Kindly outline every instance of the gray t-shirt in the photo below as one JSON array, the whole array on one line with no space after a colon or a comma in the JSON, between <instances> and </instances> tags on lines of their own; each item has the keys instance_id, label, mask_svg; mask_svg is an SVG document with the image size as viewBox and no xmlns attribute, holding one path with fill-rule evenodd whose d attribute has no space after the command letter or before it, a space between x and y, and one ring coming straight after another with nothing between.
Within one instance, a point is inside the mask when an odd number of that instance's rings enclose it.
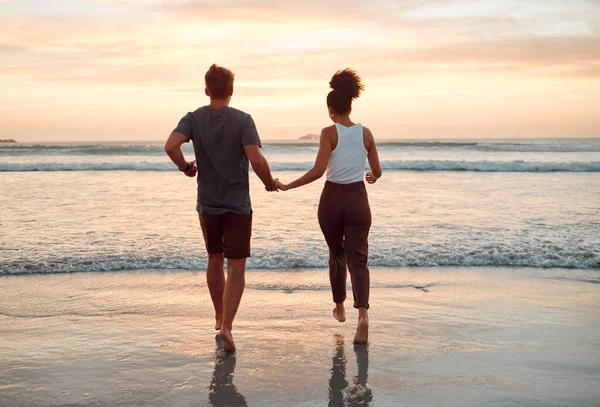
<instances>
[{"instance_id":1,"label":"gray t-shirt","mask_svg":"<svg viewBox=\"0 0 600 407\"><path fill-rule=\"evenodd\" d=\"M217 109L208 105L186 114L174 130L186 136L188 140L192 140L198 169L197 183L198 185L197 212L211 214L222 214L228 212L233 212L239 214L248 214L252 212L249 191L249 163L244 151L244 146L253 145L262 146L254 121L250 115L234 108L228 107Z\"/></svg>"}]
</instances>

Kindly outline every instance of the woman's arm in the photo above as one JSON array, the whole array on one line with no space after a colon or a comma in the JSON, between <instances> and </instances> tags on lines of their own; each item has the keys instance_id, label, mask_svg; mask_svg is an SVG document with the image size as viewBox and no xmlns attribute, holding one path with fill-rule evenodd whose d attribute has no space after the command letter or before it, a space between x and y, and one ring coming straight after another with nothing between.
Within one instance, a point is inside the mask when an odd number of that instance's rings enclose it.
<instances>
[{"instance_id":1,"label":"woman's arm","mask_svg":"<svg viewBox=\"0 0 600 407\"><path fill-rule=\"evenodd\" d=\"M278 188L284 191L302 186L310 183L322 177L328 166L332 151L330 138L327 129L323 129L320 136L320 140L319 149L312 169L311 169L301 177L287 185L280 182L277 183Z\"/></svg>"},{"instance_id":2,"label":"woman's arm","mask_svg":"<svg viewBox=\"0 0 600 407\"><path fill-rule=\"evenodd\" d=\"M377 150L373 135L368 128L364 128L366 139L367 137L367 144L368 160L371 171L366 174L365 177L366 181L371 184L375 183L382 175L382 171Z\"/></svg>"}]
</instances>

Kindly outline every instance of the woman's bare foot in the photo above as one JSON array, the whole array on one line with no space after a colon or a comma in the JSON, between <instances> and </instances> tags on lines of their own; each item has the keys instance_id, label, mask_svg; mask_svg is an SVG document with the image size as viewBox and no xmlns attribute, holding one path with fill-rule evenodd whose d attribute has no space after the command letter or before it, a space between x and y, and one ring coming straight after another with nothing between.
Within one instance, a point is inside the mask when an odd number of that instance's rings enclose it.
<instances>
[{"instance_id":1,"label":"woman's bare foot","mask_svg":"<svg viewBox=\"0 0 600 407\"><path fill-rule=\"evenodd\" d=\"M368 318L359 318L356 333L354 339L354 343L367 343L368 341L368 333L369 325Z\"/></svg>"},{"instance_id":2,"label":"woman's bare foot","mask_svg":"<svg viewBox=\"0 0 600 407\"><path fill-rule=\"evenodd\" d=\"M340 322L345 322L346 319L345 314L345 309L343 303L337 304L336 302L336 308L333 309L333 314L334 318Z\"/></svg>"},{"instance_id":3,"label":"woman's bare foot","mask_svg":"<svg viewBox=\"0 0 600 407\"><path fill-rule=\"evenodd\" d=\"M215 326L215 330L220 330L221 328L221 318L219 317L220 318L216 318Z\"/></svg>"},{"instance_id":4,"label":"woman's bare foot","mask_svg":"<svg viewBox=\"0 0 600 407\"><path fill-rule=\"evenodd\" d=\"M231 331L225 328L221 328L218 334L218 335L222 342L224 352L235 352L236 348L233 339Z\"/></svg>"}]
</instances>

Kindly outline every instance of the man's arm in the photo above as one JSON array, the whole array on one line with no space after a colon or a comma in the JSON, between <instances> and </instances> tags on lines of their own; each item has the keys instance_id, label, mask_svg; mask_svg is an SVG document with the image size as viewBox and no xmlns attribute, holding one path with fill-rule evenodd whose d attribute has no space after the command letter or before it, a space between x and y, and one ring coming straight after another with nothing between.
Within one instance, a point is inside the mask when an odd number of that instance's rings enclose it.
<instances>
[{"instance_id":1,"label":"man's arm","mask_svg":"<svg viewBox=\"0 0 600 407\"><path fill-rule=\"evenodd\" d=\"M177 167L182 171L183 171L188 167L188 170L184 173L188 176L191 177L195 176L196 172L196 168L192 165L188 166L188 163L185 158L181 149L181 145L186 142L187 142L188 138L184 135L180 133L176 132L172 132L166 142L164 147L165 151L170 158Z\"/></svg>"},{"instance_id":2,"label":"man's arm","mask_svg":"<svg viewBox=\"0 0 600 407\"><path fill-rule=\"evenodd\" d=\"M262 154L258 145L248 145L244 147L245 153L255 173L261 180L265 186L268 191L276 190L275 181L272 176L269 165L266 159Z\"/></svg>"}]
</instances>

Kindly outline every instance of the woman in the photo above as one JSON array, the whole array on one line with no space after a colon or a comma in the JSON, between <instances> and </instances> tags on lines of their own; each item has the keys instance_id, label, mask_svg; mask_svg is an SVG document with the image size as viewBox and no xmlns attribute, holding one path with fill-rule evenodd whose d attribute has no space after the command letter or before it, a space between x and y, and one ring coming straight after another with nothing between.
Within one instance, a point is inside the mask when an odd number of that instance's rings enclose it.
<instances>
[{"instance_id":1,"label":"woman","mask_svg":"<svg viewBox=\"0 0 600 407\"><path fill-rule=\"evenodd\" d=\"M368 183L373 184L381 177L382 172L376 147L372 133L369 129L351 121L350 117L352 101L359 96L364 87L359 76L352 69L344 69L334 74L329 84L333 90L326 96L329 115L334 125L324 128L321 133L319 149L313 168L301 177L287 185L277 181L277 187L284 191L302 186L317 180L327 171L327 179L321 197L318 210L319 223L330 251L329 268L330 279L335 307L333 311L334 318L341 322L345 321L344 301L346 297L346 265L350 271L354 300L354 307L359 309L357 329L354 341L358 343L366 343L368 339L369 277L368 262L368 236L371 223L371 214L366 190L363 178L366 158L372 171L366 173L365 178Z\"/></svg>"}]
</instances>

